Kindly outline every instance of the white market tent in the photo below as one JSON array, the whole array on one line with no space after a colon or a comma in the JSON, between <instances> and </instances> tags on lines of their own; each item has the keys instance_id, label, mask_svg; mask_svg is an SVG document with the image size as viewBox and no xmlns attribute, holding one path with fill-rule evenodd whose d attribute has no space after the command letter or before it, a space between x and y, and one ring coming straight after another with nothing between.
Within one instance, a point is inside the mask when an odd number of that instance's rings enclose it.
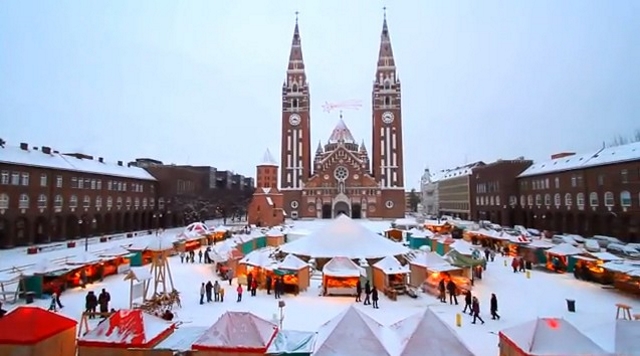
<instances>
[{"instance_id":1,"label":"white market tent","mask_svg":"<svg viewBox=\"0 0 640 356\"><path fill-rule=\"evenodd\" d=\"M278 355L301 354L311 354L313 351L316 334L315 332L311 332L288 330L280 330L267 350L266 355Z\"/></svg>"},{"instance_id":2,"label":"white market tent","mask_svg":"<svg viewBox=\"0 0 640 356\"><path fill-rule=\"evenodd\" d=\"M387 328L383 326L352 305L344 311L320 327L316 339L314 356L357 355L367 356L371 355L382 356L389 356L397 354L398 344L397 337Z\"/></svg>"},{"instance_id":3,"label":"white market tent","mask_svg":"<svg viewBox=\"0 0 640 356\"><path fill-rule=\"evenodd\" d=\"M252 353L264 353L276 336L278 329L276 325L249 312L227 311L206 331L193 343L193 349L205 351L210 350L225 351L231 354L238 354L242 352Z\"/></svg>"},{"instance_id":4,"label":"white market tent","mask_svg":"<svg viewBox=\"0 0 640 356\"><path fill-rule=\"evenodd\" d=\"M280 246L280 251L315 258L332 258L338 256L346 257L351 259L366 258L374 259L389 256L405 255L410 250L401 245L383 237L373 232L345 215L341 215L321 229L309 235L304 236L297 240Z\"/></svg>"},{"instance_id":5,"label":"white market tent","mask_svg":"<svg viewBox=\"0 0 640 356\"><path fill-rule=\"evenodd\" d=\"M539 318L503 330L499 332L501 353L510 351L517 352L532 356L553 355L576 356L581 355L610 355L587 336L566 320L555 318Z\"/></svg>"},{"instance_id":6,"label":"white market tent","mask_svg":"<svg viewBox=\"0 0 640 356\"><path fill-rule=\"evenodd\" d=\"M366 270L358 265L350 259L345 257L334 257L329 261L325 264L322 271L324 275L335 277L357 277L362 276L366 277Z\"/></svg>"},{"instance_id":7,"label":"white market tent","mask_svg":"<svg viewBox=\"0 0 640 356\"><path fill-rule=\"evenodd\" d=\"M420 356L425 355L425 350L428 350L428 355L433 356L472 356L474 355L464 343L460 339L454 330L440 318L438 317L432 309L428 308L425 311L412 315L389 327L399 336L402 351L399 356Z\"/></svg>"},{"instance_id":8,"label":"white market tent","mask_svg":"<svg viewBox=\"0 0 640 356\"><path fill-rule=\"evenodd\" d=\"M637 340L640 340L640 322L632 320L627 320L619 319L604 322L593 327L583 330L585 334L593 340L600 346L608 352L618 355L636 355L640 353L640 347Z\"/></svg>"},{"instance_id":9,"label":"white market tent","mask_svg":"<svg viewBox=\"0 0 640 356\"><path fill-rule=\"evenodd\" d=\"M556 255L561 256L566 256L580 254L584 252L583 250L572 245L568 243L561 243L547 250L547 253Z\"/></svg>"}]
</instances>

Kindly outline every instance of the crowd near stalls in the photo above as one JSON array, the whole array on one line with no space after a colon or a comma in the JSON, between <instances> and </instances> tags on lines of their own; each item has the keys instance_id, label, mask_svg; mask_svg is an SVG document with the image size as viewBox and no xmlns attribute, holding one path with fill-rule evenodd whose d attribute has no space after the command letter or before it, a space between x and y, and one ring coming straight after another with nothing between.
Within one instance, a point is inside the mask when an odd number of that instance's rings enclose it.
<instances>
[{"instance_id":1,"label":"crowd near stalls","mask_svg":"<svg viewBox=\"0 0 640 356\"><path fill-rule=\"evenodd\" d=\"M442 256L432 252L424 251L413 256L409 263L410 273L409 282L411 286L418 288L427 293L435 296L439 295L439 286L441 279L448 283L451 279L457 287L457 293L459 294L471 289L470 273L468 268L464 268L453 265Z\"/></svg>"}]
</instances>

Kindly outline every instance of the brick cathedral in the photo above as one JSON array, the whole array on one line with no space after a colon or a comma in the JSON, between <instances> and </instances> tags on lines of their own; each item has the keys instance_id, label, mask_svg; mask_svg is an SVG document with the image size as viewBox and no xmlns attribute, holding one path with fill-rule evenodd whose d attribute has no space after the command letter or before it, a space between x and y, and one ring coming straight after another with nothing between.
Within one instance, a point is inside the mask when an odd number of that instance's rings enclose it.
<instances>
[{"instance_id":1,"label":"brick cathedral","mask_svg":"<svg viewBox=\"0 0 640 356\"><path fill-rule=\"evenodd\" d=\"M249 211L250 222L272 225L284 217L299 218L333 218L340 214L345 214L353 218L404 218L405 208L401 104L401 86L397 73L387 24L386 15L383 22L377 66L372 91L372 130L371 157L364 143L357 143L341 115L326 144L319 143L312 158L311 133L311 99L305 71L299 28L296 20L285 80L282 89L282 116L280 176L280 189L274 178L260 177L265 167L274 167L276 162L270 157L258 167L258 187Z\"/></svg>"}]
</instances>

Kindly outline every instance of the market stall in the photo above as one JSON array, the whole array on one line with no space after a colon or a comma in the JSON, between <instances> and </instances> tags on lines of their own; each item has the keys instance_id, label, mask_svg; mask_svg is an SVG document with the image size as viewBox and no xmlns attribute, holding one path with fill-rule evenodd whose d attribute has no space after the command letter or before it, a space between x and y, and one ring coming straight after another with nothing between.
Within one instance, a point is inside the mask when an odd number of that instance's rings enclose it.
<instances>
[{"instance_id":1,"label":"market stall","mask_svg":"<svg viewBox=\"0 0 640 356\"><path fill-rule=\"evenodd\" d=\"M431 308L426 308L426 310L410 316L389 327L400 337L401 343L399 356L422 356L426 355L443 356L472 356L474 355L459 337L452 328L433 312ZM428 349L428 353L424 352Z\"/></svg>"},{"instance_id":2,"label":"market stall","mask_svg":"<svg viewBox=\"0 0 640 356\"><path fill-rule=\"evenodd\" d=\"M450 236L452 235L443 235L437 236L436 234L436 238L431 240L432 242L431 250L437 253L442 256L449 252L451 244L457 241Z\"/></svg>"},{"instance_id":3,"label":"market stall","mask_svg":"<svg viewBox=\"0 0 640 356\"><path fill-rule=\"evenodd\" d=\"M135 356L137 351L130 349L148 349L152 348L172 334L175 328L173 323L152 315L147 314L140 310L119 310L103 322L98 324L94 329L88 331L77 340L78 350L78 356L100 356L104 355L117 356Z\"/></svg>"},{"instance_id":4,"label":"market stall","mask_svg":"<svg viewBox=\"0 0 640 356\"><path fill-rule=\"evenodd\" d=\"M430 246L429 239L433 237L434 233L429 230L419 229L415 228L407 231L409 246L412 249L418 249L426 245Z\"/></svg>"},{"instance_id":5,"label":"market stall","mask_svg":"<svg viewBox=\"0 0 640 356\"><path fill-rule=\"evenodd\" d=\"M237 248L233 246L217 244L209 253L209 257L215 262L216 273L225 280L227 277L229 269L233 272L233 277L237 275L238 268L239 262L244 256Z\"/></svg>"},{"instance_id":6,"label":"market stall","mask_svg":"<svg viewBox=\"0 0 640 356\"><path fill-rule=\"evenodd\" d=\"M235 276L242 279L251 273L256 280L260 288L264 288L265 286L266 276L270 274L277 265L278 263L275 257L275 249L269 246L268 247L254 251L246 255L239 261Z\"/></svg>"},{"instance_id":7,"label":"market stall","mask_svg":"<svg viewBox=\"0 0 640 356\"><path fill-rule=\"evenodd\" d=\"M613 284L614 280L614 274L606 270L602 267L606 262L616 261L623 262L622 258L607 252L601 252L591 253L587 252L583 254L568 256L569 264L574 266L573 273L575 278L607 285Z\"/></svg>"},{"instance_id":8,"label":"market stall","mask_svg":"<svg viewBox=\"0 0 640 356\"><path fill-rule=\"evenodd\" d=\"M289 254L273 270L273 274L278 277L283 277L285 288L284 292L296 294L307 289L310 284L310 271L309 264L292 254Z\"/></svg>"},{"instance_id":9,"label":"market stall","mask_svg":"<svg viewBox=\"0 0 640 356\"><path fill-rule=\"evenodd\" d=\"M235 356L240 354L248 356L260 356L264 355L278 333L278 326L251 313L247 312L243 312L227 311L207 330L192 344L192 349L197 351L197 356L212 356L231 355Z\"/></svg>"},{"instance_id":10,"label":"market stall","mask_svg":"<svg viewBox=\"0 0 640 356\"><path fill-rule=\"evenodd\" d=\"M115 246L108 249L95 254L103 261L101 262L102 268L102 276L104 277L112 275L119 274L127 272L131 265L130 260L132 253L120 246Z\"/></svg>"},{"instance_id":11,"label":"market stall","mask_svg":"<svg viewBox=\"0 0 640 356\"><path fill-rule=\"evenodd\" d=\"M260 229L255 228L257 229L252 229L249 233L249 237L255 241L254 244L256 249L260 249L266 247L267 245L267 239L265 233Z\"/></svg>"},{"instance_id":12,"label":"market stall","mask_svg":"<svg viewBox=\"0 0 640 356\"><path fill-rule=\"evenodd\" d=\"M372 276L373 274L373 286L383 292L393 300L397 294L405 294L407 286L407 276L410 272L409 266L403 266L395 257L387 256L373 265Z\"/></svg>"},{"instance_id":13,"label":"market stall","mask_svg":"<svg viewBox=\"0 0 640 356\"><path fill-rule=\"evenodd\" d=\"M434 233L439 234L449 234L453 228L454 227L445 220L440 220L438 221L429 221L425 222L425 226L426 228Z\"/></svg>"},{"instance_id":14,"label":"market stall","mask_svg":"<svg viewBox=\"0 0 640 356\"><path fill-rule=\"evenodd\" d=\"M23 272L23 279L22 286L25 292L31 292L35 298L42 298L43 294L51 294L56 290L62 291L66 289L66 284L69 273L73 267L58 263L54 263L46 259L42 259Z\"/></svg>"},{"instance_id":15,"label":"market stall","mask_svg":"<svg viewBox=\"0 0 640 356\"><path fill-rule=\"evenodd\" d=\"M285 236L281 229L273 227L266 234L266 242L267 246L271 246L276 247L281 245L285 243Z\"/></svg>"},{"instance_id":16,"label":"market stall","mask_svg":"<svg viewBox=\"0 0 640 356\"><path fill-rule=\"evenodd\" d=\"M345 257L334 257L324 265L322 272L323 274L323 295L356 295L356 285L361 276L367 277L365 270L350 259Z\"/></svg>"},{"instance_id":17,"label":"market stall","mask_svg":"<svg viewBox=\"0 0 640 356\"><path fill-rule=\"evenodd\" d=\"M266 351L266 355L277 356L311 356L313 351L315 338L318 333L312 332L285 330L279 330L275 338Z\"/></svg>"},{"instance_id":18,"label":"market stall","mask_svg":"<svg viewBox=\"0 0 640 356\"><path fill-rule=\"evenodd\" d=\"M629 293L640 297L640 268L636 269L632 269L620 274L615 278L614 283L615 288L621 291Z\"/></svg>"},{"instance_id":19,"label":"market stall","mask_svg":"<svg viewBox=\"0 0 640 356\"><path fill-rule=\"evenodd\" d=\"M221 241L231 237L230 229L228 227L222 226L218 226L213 230L214 241Z\"/></svg>"},{"instance_id":20,"label":"market stall","mask_svg":"<svg viewBox=\"0 0 640 356\"><path fill-rule=\"evenodd\" d=\"M569 261L568 257L573 255L577 255L581 254L585 251L568 243L561 243L551 248L546 251L547 255L547 259L546 268L551 271L558 272L556 273L572 272L574 267L573 261Z\"/></svg>"},{"instance_id":21,"label":"market stall","mask_svg":"<svg viewBox=\"0 0 640 356\"><path fill-rule=\"evenodd\" d=\"M422 252L415 255L409 262L410 273L409 276L409 284L413 287L422 287L429 274L427 268L442 265L450 266L450 264L441 256L433 252Z\"/></svg>"},{"instance_id":22,"label":"market stall","mask_svg":"<svg viewBox=\"0 0 640 356\"><path fill-rule=\"evenodd\" d=\"M72 269L76 269L72 273L69 279L67 279L67 287L75 287L80 286L83 284L89 284L97 281L103 279L102 259L93 253L84 251L70 257L66 258L65 262Z\"/></svg>"},{"instance_id":23,"label":"market stall","mask_svg":"<svg viewBox=\"0 0 640 356\"><path fill-rule=\"evenodd\" d=\"M552 243L542 240L531 240L531 242L520 247L519 256L523 257L525 261L529 262L533 265L546 265L547 261L547 255L546 251L556 245Z\"/></svg>"},{"instance_id":24,"label":"market stall","mask_svg":"<svg viewBox=\"0 0 640 356\"><path fill-rule=\"evenodd\" d=\"M20 306L0 318L0 355L51 356L76 356L75 337L77 322L60 314L50 312L39 307Z\"/></svg>"},{"instance_id":25,"label":"market stall","mask_svg":"<svg viewBox=\"0 0 640 356\"><path fill-rule=\"evenodd\" d=\"M564 319L552 318L539 318L514 326L510 327L499 332L499 341L500 355L517 356L558 355L569 356L598 355L610 355L593 341L581 332L574 326Z\"/></svg>"},{"instance_id":26,"label":"market stall","mask_svg":"<svg viewBox=\"0 0 640 356\"><path fill-rule=\"evenodd\" d=\"M439 295L439 284L441 280L444 280L445 284L452 280L457 287L456 294L459 295L463 294L472 288L471 280L468 275L469 273L469 269L444 264L442 265L435 265L427 268L427 277L422 287L424 292L434 295Z\"/></svg>"},{"instance_id":27,"label":"market stall","mask_svg":"<svg viewBox=\"0 0 640 356\"><path fill-rule=\"evenodd\" d=\"M391 228L384 230L384 236L389 239L395 242L402 242L405 236L406 232L406 231L396 227L391 227Z\"/></svg>"}]
</instances>

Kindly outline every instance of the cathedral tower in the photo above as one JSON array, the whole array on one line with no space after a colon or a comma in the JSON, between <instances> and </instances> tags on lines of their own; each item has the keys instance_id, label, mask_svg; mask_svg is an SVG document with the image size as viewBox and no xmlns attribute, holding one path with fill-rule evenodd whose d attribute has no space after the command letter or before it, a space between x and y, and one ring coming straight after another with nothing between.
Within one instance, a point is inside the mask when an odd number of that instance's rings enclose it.
<instances>
[{"instance_id":1,"label":"cathedral tower","mask_svg":"<svg viewBox=\"0 0 640 356\"><path fill-rule=\"evenodd\" d=\"M372 92L372 152L371 173L379 183L382 191L383 208L388 212L388 216L404 217L404 188L403 145L401 103L401 85L397 73L385 14L383 22L377 67Z\"/></svg>"},{"instance_id":2,"label":"cathedral tower","mask_svg":"<svg viewBox=\"0 0 640 356\"><path fill-rule=\"evenodd\" d=\"M262 161L257 167L256 177L257 183L257 188L271 188L278 189L278 165L271 153L269 149L267 149L263 157Z\"/></svg>"},{"instance_id":3,"label":"cathedral tower","mask_svg":"<svg viewBox=\"0 0 640 356\"><path fill-rule=\"evenodd\" d=\"M291 47L285 81L282 88L282 107L281 158L281 190L284 196L284 209L290 212L291 217L297 217L303 188L305 183L311 175L310 118L310 98L302 52L298 22L297 17Z\"/></svg>"}]
</instances>

